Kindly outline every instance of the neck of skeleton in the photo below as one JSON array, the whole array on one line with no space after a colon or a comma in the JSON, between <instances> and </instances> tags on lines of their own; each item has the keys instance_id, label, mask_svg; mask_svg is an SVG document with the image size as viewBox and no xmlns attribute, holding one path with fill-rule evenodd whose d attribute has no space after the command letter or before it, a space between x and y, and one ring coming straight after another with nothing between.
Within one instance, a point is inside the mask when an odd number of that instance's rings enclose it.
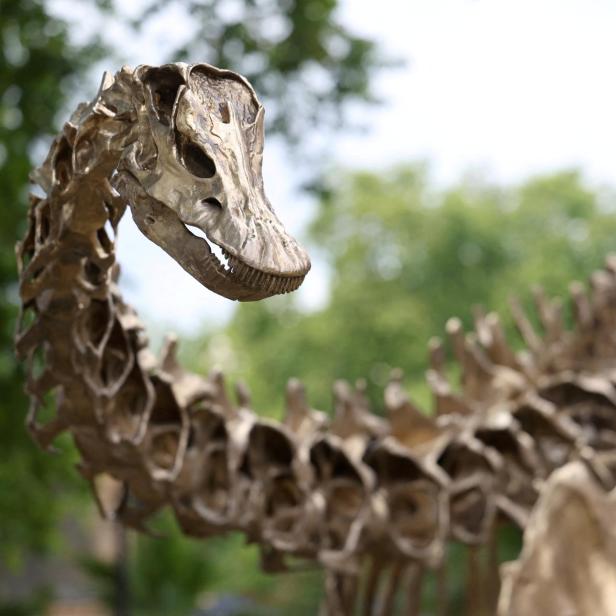
<instances>
[{"instance_id":1,"label":"neck of skeleton","mask_svg":"<svg viewBox=\"0 0 616 616\"><path fill-rule=\"evenodd\" d=\"M91 422L92 410L102 419L109 401L119 390L143 345L140 330L130 309L123 304L116 287L118 269L115 260L113 236L126 207L124 199L111 187L110 180L131 137L129 80L105 79L94 102L79 107L52 145L45 163L33 173L33 178L46 194L43 198L31 196L29 228L25 238L16 248L21 276L22 311L17 334L16 351L29 362L27 389L33 401L30 409L28 425L41 444L46 447L67 425ZM58 412L54 420L41 425L39 415L51 396L55 396ZM140 425L124 425L125 437L142 429ZM145 391L146 400L153 397Z\"/></svg>"}]
</instances>

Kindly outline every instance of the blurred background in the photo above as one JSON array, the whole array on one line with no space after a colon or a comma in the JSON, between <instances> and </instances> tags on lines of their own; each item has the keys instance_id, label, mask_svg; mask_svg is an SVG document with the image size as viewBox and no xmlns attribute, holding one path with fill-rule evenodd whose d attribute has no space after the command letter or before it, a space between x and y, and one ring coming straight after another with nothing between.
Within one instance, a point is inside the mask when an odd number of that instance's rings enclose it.
<instances>
[{"instance_id":1,"label":"blurred background","mask_svg":"<svg viewBox=\"0 0 616 616\"><path fill-rule=\"evenodd\" d=\"M274 577L259 572L258 552L234 535L205 543L183 540L170 517L162 514L155 525L163 540L121 532L99 519L87 489L74 467L77 458L69 440L59 439L57 455L39 453L23 429L27 403L22 393L23 372L13 359L12 342L17 302L14 244L25 228L29 169L42 161L51 140L77 102L93 97L102 72L126 64L203 61L242 72L252 81L268 112L265 187L282 221L309 247L314 267L298 294L239 306L207 292L137 232L128 215L122 223L118 249L126 298L139 310L157 346L168 328L181 334L185 363L199 373L218 367L251 385L255 409L268 417L281 415L285 380L294 375L305 380L313 407L330 410L333 379L366 377L373 405L378 413L382 388L392 367L404 368L411 396L430 413L430 399L423 381L426 342L455 314L470 326L474 304L504 312L511 292L528 303L531 285L540 284L553 294L565 295L569 281L586 278L616 246L616 193L614 189L616 5L612 0L227 0L0 0L0 615L166 615L315 614L322 594L318 571ZM452 547L452 580L465 578L456 546ZM514 556L518 537L503 536L503 550ZM432 613L429 588L424 601L425 614Z\"/></svg>"}]
</instances>

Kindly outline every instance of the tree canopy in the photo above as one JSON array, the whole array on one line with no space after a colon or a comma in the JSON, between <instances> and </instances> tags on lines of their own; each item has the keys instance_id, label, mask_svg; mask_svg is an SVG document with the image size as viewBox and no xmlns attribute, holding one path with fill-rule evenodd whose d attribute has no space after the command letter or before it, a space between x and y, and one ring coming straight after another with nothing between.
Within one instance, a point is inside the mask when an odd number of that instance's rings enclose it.
<instances>
[{"instance_id":1,"label":"tree canopy","mask_svg":"<svg viewBox=\"0 0 616 616\"><path fill-rule=\"evenodd\" d=\"M24 374L13 356L12 343L16 313L16 271L14 245L25 228L28 185L28 175L33 164L32 154L40 144L48 141L58 127L56 116L78 77L103 52L95 41L79 49L68 43L66 24L49 15L44 4L33 0L3 0L0 9L0 174L0 205L2 224L0 228L0 392L0 447L2 454L0 465L0 482L3 486L0 496L0 561L16 563L25 552L46 546L58 514L68 502L64 498L52 499L49 495L63 485L62 492L68 498L78 484L69 456L47 456L35 448L24 427L27 404L23 391Z\"/></svg>"},{"instance_id":2,"label":"tree canopy","mask_svg":"<svg viewBox=\"0 0 616 616\"><path fill-rule=\"evenodd\" d=\"M266 104L267 112L268 134L278 133L296 144L308 141L310 130L317 126L321 129L343 124L345 103L352 101L376 101L371 82L375 70L391 62L386 60L373 41L350 31L338 17L338 0L175 0L174 9L181 8L186 16L187 40L175 50L174 59L191 62L204 61L239 72L248 78ZM168 0L151 0L135 22L141 28L147 28L148 21L170 6Z\"/></svg>"},{"instance_id":3,"label":"tree canopy","mask_svg":"<svg viewBox=\"0 0 616 616\"><path fill-rule=\"evenodd\" d=\"M404 368L410 383L420 385L416 395L426 400L421 384L426 363L426 345L431 337L443 333L447 318L458 316L469 326L475 304L500 312L507 324L508 300L514 293L529 303L532 285L542 285L548 292L563 296L570 281L587 277L612 247L616 223L609 195L587 185L579 172L569 171L533 178L514 186L498 186L467 179L448 189L434 189L424 166L401 166L382 173L364 172L335 173L335 183L324 192L310 230L311 251L328 262L332 270L331 293L327 306L313 313L302 313L293 298L276 298L255 304L241 305L226 333L231 350L229 362L254 388L259 409L278 413L286 379L296 375L306 380L313 404L329 408L332 380L366 378L375 404L380 405L379 393L392 367Z\"/></svg>"}]
</instances>

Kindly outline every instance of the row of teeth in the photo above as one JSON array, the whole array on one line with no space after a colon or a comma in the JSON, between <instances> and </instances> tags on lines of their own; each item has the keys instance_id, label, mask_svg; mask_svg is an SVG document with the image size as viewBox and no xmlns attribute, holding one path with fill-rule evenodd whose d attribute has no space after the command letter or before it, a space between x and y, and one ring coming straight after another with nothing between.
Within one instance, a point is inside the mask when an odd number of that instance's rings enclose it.
<instances>
[{"instance_id":1,"label":"row of teeth","mask_svg":"<svg viewBox=\"0 0 616 616\"><path fill-rule=\"evenodd\" d=\"M216 268L222 275L227 276L231 275L238 281L250 288L259 291L263 291L270 294L285 294L294 291L300 286L304 279L304 275L287 277L261 271L247 265L232 255L221 246L220 252L213 250L211 245L208 243L213 255L217 257L217 263ZM197 234L187 225L186 227L190 233L199 237L203 237L203 234ZM207 243L208 238L204 238Z\"/></svg>"},{"instance_id":2,"label":"row of teeth","mask_svg":"<svg viewBox=\"0 0 616 616\"><path fill-rule=\"evenodd\" d=\"M304 276L284 277L261 271L247 265L235 257L231 255L223 248L222 253L228 263L221 264L224 268L225 273L233 273L241 283L253 288L279 294L289 293L296 290L302 283Z\"/></svg>"}]
</instances>

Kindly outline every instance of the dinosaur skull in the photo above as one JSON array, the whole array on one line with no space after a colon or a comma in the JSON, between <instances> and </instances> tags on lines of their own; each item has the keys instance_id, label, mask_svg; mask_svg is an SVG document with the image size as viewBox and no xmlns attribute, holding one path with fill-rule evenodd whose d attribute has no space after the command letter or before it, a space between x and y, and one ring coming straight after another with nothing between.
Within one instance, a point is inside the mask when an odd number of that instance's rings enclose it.
<instances>
[{"instance_id":1,"label":"dinosaur skull","mask_svg":"<svg viewBox=\"0 0 616 616\"><path fill-rule=\"evenodd\" d=\"M143 103L137 105L138 139L129 147L121 168L133 183L132 202L136 191L140 196L133 208L133 215L142 231L169 253L186 269L210 289L231 299L253 300L297 289L311 266L307 254L285 230L265 195L262 176L262 158L264 139L264 111L251 86L239 75L207 65L170 64L159 67L139 66L134 75ZM216 256L208 241L220 247L222 256ZM202 231L197 238L187 226Z\"/></svg>"}]
</instances>

